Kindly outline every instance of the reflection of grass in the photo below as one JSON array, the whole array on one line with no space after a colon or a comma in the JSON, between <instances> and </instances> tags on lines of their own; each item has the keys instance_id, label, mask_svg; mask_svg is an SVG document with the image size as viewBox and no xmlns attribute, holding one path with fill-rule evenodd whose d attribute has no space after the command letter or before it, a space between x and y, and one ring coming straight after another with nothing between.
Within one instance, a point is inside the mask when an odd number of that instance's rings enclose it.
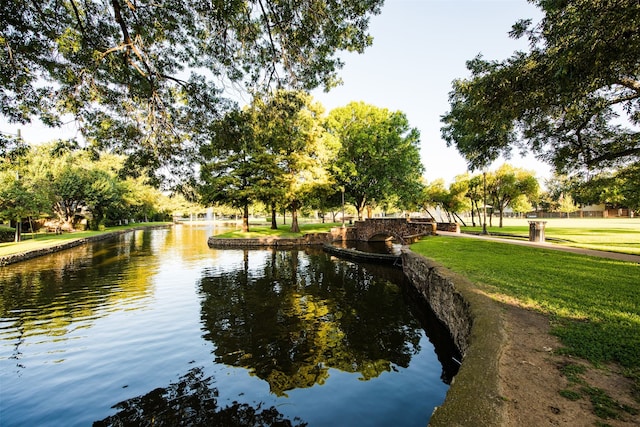
<instances>
[{"instance_id":1,"label":"reflection of grass","mask_svg":"<svg viewBox=\"0 0 640 427\"><path fill-rule=\"evenodd\" d=\"M4 256L36 250L43 249L61 244L67 242L116 231L139 227L167 224L170 223L138 223L129 225L108 228L98 231L87 231L58 234L48 233L43 234L39 233L34 235L27 233L23 233L23 241L16 243L14 242L0 243L0 256Z\"/></svg>"},{"instance_id":2,"label":"reflection of grass","mask_svg":"<svg viewBox=\"0 0 640 427\"><path fill-rule=\"evenodd\" d=\"M245 233L240 230L235 230L216 235L216 237L223 238L249 238L272 237L292 238L301 237L305 234L323 232L327 232L334 227L342 225L338 223L308 223L304 224L300 224L300 233L292 233L290 230L290 225L278 225L278 229L276 230L271 229L270 226L259 226L251 225L249 232Z\"/></svg>"},{"instance_id":3,"label":"reflection of grass","mask_svg":"<svg viewBox=\"0 0 640 427\"><path fill-rule=\"evenodd\" d=\"M640 371L640 285L640 264L616 261L539 248L472 239L429 237L411 246L413 250L441 263L446 267L460 273L496 294L508 295L551 316L555 324L554 333L558 335L566 347L566 352L589 360L595 363L618 362L632 373Z\"/></svg>"},{"instance_id":4,"label":"reflection of grass","mask_svg":"<svg viewBox=\"0 0 640 427\"><path fill-rule=\"evenodd\" d=\"M545 233L546 238L559 239L558 243L570 246L601 250L634 254L640 254L640 218L582 219L538 219L546 222ZM505 226L501 228L496 226L487 228L489 233L505 233L527 237L529 232L528 219L505 219ZM480 232L482 227L463 227L462 230ZM498 224L495 218L493 224Z\"/></svg>"}]
</instances>

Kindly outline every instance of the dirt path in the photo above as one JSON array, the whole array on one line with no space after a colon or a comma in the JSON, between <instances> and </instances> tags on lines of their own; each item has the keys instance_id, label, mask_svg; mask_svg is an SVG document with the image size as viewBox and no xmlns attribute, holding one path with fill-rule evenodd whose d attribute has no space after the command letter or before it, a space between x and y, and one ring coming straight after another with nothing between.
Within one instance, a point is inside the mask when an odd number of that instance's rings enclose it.
<instances>
[{"instance_id":1,"label":"dirt path","mask_svg":"<svg viewBox=\"0 0 640 427\"><path fill-rule=\"evenodd\" d=\"M640 405L632 397L632 384L630 380L622 376L616 367L596 368L584 361L557 354L555 351L561 347L559 340L549 333L550 323L547 317L534 311L519 307L504 300L507 341L500 358L499 375L501 394L505 403L504 426L566 426L577 427L610 426L615 427L640 426L640 416L622 412L619 419L603 419L595 415L591 401L586 396L574 401L561 396L559 391L568 389L577 391L586 386L596 387L604 391L620 404L625 404L637 409ZM586 367L586 371L577 377L585 383L571 382L563 373L563 367L581 365Z\"/></svg>"}]
</instances>

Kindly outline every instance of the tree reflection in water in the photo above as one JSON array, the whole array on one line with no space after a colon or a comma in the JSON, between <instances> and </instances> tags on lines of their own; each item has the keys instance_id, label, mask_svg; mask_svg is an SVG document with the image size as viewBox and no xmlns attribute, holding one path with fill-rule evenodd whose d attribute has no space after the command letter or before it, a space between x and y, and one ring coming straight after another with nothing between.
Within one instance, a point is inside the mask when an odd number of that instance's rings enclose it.
<instances>
[{"instance_id":1,"label":"tree reflection in water","mask_svg":"<svg viewBox=\"0 0 640 427\"><path fill-rule=\"evenodd\" d=\"M399 287L383 277L370 271L371 267L342 261L335 261L320 251L308 250L303 258L297 250L290 251L274 250L257 266L250 262L250 257L265 257L265 252L244 250L242 267L231 270L222 266L207 270L201 280L202 314L206 338L214 343L216 362L249 369L252 374L268 382L272 393L282 397L289 390L323 384L328 377L330 368L352 373L359 373L362 380L368 380L396 367L407 367L413 355L420 351L421 325L410 313ZM402 277L402 271L386 269L387 273Z\"/></svg>"},{"instance_id":2,"label":"tree reflection in water","mask_svg":"<svg viewBox=\"0 0 640 427\"><path fill-rule=\"evenodd\" d=\"M117 414L93 423L93 427L122 426L132 425L143 426L175 426L179 425L200 426L278 426L283 427L308 425L297 418L292 421L287 419L274 407L262 408L260 403L255 408L245 403L234 402L229 406L223 408L217 407L218 390L210 385L214 380L210 377L204 378L203 368L193 368L176 383L172 383L166 388L157 388L144 395L118 403L113 407L120 410Z\"/></svg>"}]
</instances>

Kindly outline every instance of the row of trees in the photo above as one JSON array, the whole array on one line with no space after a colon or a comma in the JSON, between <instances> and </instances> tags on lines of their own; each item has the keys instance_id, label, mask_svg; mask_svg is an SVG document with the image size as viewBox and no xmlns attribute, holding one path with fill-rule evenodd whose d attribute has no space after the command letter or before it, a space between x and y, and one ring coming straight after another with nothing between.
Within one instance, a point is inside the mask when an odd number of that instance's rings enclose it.
<instances>
[{"instance_id":1,"label":"row of trees","mask_svg":"<svg viewBox=\"0 0 640 427\"><path fill-rule=\"evenodd\" d=\"M533 172L505 164L493 171L472 175L467 173L456 177L455 181L447 188L443 180L439 179L425 185L420 202L421 208L429 212L430 207L439 207L447 216L449 221L464 221L457 215L463 212L470 212L472 223L475 227L476 218L481 218L486 206L491 226L493 214L497 212L499 217L499 226L502 227L504 213L508 207L512 212L522 214L540 210L550 212L572 213L578 210L578 206L603 204L616 208L624 207L636 212L640 210L640 165L636 164L612 173L603 173L586 182L572 177L556 175L545 182L546 190L542 191L538 181Z\"/></svg>"},{"instance_id":2,"label":"row of trees","mask_svg":"<svg viewBox=\"0 0 640 427\"><path fill-rule=\"evenodd\" d=\"M90 227L95 230L106 221L116 222L125 219L145 220L165 215L164 209L169 205L160 191L149 185L144 177L126 177L125 170L126 157L81 149L71 141L57 141L32 148L17 138L11 146L5 146L0 159L0 219L16 222L16 241L20 240L22 221L49 217L62 229L73 229L81 219L87 219Z\"/></svg>"},{"instance_id":3,"label":"row of trees","mask_svg":"<svg viewBox=\"0 0 640 427\"><path fill-rule=\"evenodd\" d=\"M357 102L333 110L325 117L323 107L304 92L279 90L269 96L257 97L247 108L232 111L213 124L210 141L201 147L200 179L198 187L202 203L206 205L216 203L232 205L243 210L243 229L248 231L248 213L250 204L261 202L271 209L272 227L276 229L275 216L278 207L292 211L292 231L298 231L297 213L304 204L312 205L322 211L340 206L344 197L345 202L353 204L360 218L365 208L394 205L400 207L409 207L420 190L420 181L423 170L419 153L419 131L410 127L405 114Z\"/></svg>"},{"instance_id":4,"label":"row of trees","mask_svg":"<svg viewBox=\"0 0 640 427\"><path fill-rule=\"evenodd\" d=\"M220 119L211 122L208 128L208 140L200 146L197 157L198 178L182 185L183 192L202 206L231 207L243 211L243 229L248 230L249 208L261 205L271 211L272 227L276 228L276 211L282 209L292 213L291 230L298 231L297 213L304 206L322 211L337 210L345 203L353 205L361 218L365 208L384 207L410 208L421 188L422 167L419 152L419 132L410 126L403 113L355 102L325 114L323 107L306 92L281 90L257 98L245 108L231 110ZM126 219L144 220L155 215L176 210L163 194L153 186L145 173L128 167L130 159L124 156L79 147L75 142L59 141L31 148L18 138L3 147L0 168L0 219L17 221L17 240L21 219L55 216L64 229L74 229L80 219L88 219L90 227L95 229L105 222Z\"/></svg>"},{"instance_id":5,"label":"row of trees","mask_svg":"<svg viewBox=\"0 0 640 427\"><path fill-rule=\"evenodd\" d=\"M499 217L499 226L502 227L504 212L509 207L515 212L523 213L531 211L539 196L540 186L533 172L504 164L496 170L475 175L465 174L457 176L455 180L447 190L443 180L437 180L425 186L421 200L422 206L428 213L430 207L438 207L448 215L449 221L455 222L457 217L462 223L464 221L457 215L462 212L471 212L472 222L475 227L476 217L481 218L485 208L491 207L490 212L498 211Z\"/></svg>"}]
</instances>

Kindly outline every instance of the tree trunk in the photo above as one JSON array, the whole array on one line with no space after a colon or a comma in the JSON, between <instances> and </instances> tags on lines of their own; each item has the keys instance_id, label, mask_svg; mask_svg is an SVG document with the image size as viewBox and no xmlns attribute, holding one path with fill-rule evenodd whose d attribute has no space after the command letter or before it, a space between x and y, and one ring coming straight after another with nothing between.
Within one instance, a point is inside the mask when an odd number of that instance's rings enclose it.
<instances>
[{"instance_id":1,"label":"tree trunk","mask_svg":"<svg viewBox=\"0 0 640 427\"><path fill-rule=\"evenodd\" d=\"M474 228L476 224L475 223L474 206L474 202L475 201L471 200L471 205L472 203L471 209L471 213L472 225Z\"/></svg>"},{"instance_id":2,"label":"tree trunk","mask_svg":"<svg viewBox=\"0 0 640 427\"><path fill-rule=\"evenodd\" d=\"M300 232L299 223L298 225L297 202L293 202L291 206L292 222L292 223L290 231L296 233Z\"/></svg>"},{"instance_id":3,"label":"tree trunk","mask_svg":"<svg viewBox=\"0 0 640 427\"><path fill-rule=\"evenodd\" d=\"M464 227L466 227L467 226L463 219L456 213L454 211L453 215L458 218Z\"/></svg>"},{"instance_id":4,"label":"tree trunk","mask_svg":"<svg viewBox=\"0 0 640 427\"><path fill-rule=\"evenodd\" d=\"M243 207L242 229L243 232L249 232L249 207L248 203L245 203Z\"/></svg>"},{"instance_id":5,"label":"tree trunk","mask_svg":"<svg viewBox=\"0 0 640 427\"><path fill-rule=\"evenodd\" d=\"M430 211L426 208L425 209L426 213L429 215L434 222L437 222L436 218L434 217Z\"/></svg>"},{"instance_id":6,"label":"tree trunk","mask_svg":"<svg viewBox=\"0 0 640 427\"><path fill-rule=\"evenodd\" d=\"M277 230L276 211L276 205L274 201L271 205L271 229Z\"/></svg>"},{"instance_id":7,"label":"tree trunk","mask_svg":"<svg viewBox=\"0 0 640 427\"><path fill-rule=\"evenodd\" d=\"M16 221L14 242L16 242L16 243L21 241L21 218L20 218Z\"/></svg>"},{"instance_id":8,"label":"tree trunk","mask_svg":"<svg viewBox=\"0 0 640 427\"><path fill-rule=\"evenodd\" d=\"M503 208L500 208L499 213L499 228L502 228L503 226Z\"/></svg>"}]
</instances>

